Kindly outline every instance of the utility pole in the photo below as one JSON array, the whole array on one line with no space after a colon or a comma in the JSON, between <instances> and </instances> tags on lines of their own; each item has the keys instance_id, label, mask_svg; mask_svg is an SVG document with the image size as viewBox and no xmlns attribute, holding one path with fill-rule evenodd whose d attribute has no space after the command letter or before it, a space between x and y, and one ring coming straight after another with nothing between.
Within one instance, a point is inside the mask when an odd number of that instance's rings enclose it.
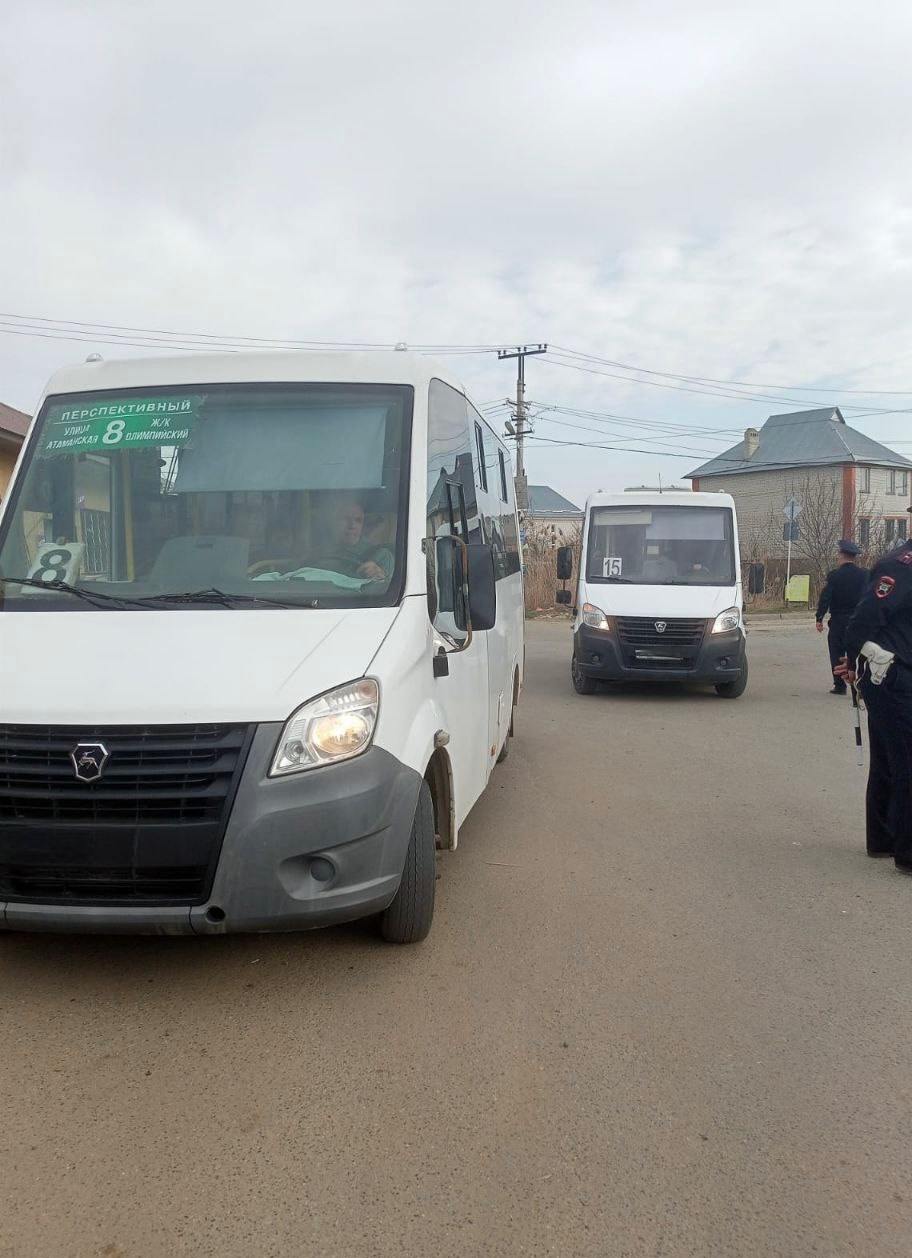
<instances>
[{"instance_id":1,"label":"utility pole","mask_svg":"<svg viewBox=\"0 0 912 1258\"><path fill-rule=\"evenodd\" d=\"M498 350L498 360L517 359L516 407L515 413L516 445L516 464L515 483L517 506L521 513L528 512L528 486L524 462L524 438L528 430L526 426L524 361L526 357L547 352L547 344L540 343L535 346L520 346L514 351Z\"/></svg>"}]
</instances>

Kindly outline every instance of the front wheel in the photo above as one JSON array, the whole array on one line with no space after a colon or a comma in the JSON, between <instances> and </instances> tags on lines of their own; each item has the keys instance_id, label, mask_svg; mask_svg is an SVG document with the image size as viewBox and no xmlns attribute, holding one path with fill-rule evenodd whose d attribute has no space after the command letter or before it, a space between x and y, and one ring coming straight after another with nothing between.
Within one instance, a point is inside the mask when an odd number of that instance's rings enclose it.
<instances>
[{"instance_id":1,"label":"front wheel","mask_svg":"<svg viewBox=\"0 0 912 1258\"><path fill-rule=\"evenodd\" d=\"M401 882L393 901L380 916L379 925L381 935L388 942L403 944L419 942L427 937L431 927L434 909L436 874L436 843L433 801L428 783L423 781L420 790Z\"/></svg>"},{"instance_id":2,"label":"front wheel","mask_svg":"<svg viewBox=\"0 0 912 1258\"><path fill-rule=\"evenodd\" d=\"M574 688L578 694L585 695L590 695L594 694L597 688L597 684L596 680L580 671L577 659L574 653L571 662L571 676Z\"/></svg>"},{"instance_id":3,"label":"front wheel","mask_svg":"<svg viewBox=\"0 0 912 1258\"><path fill-rule=\"evenodd\" d=\"M716 693L720 697L730 699L738 698L745 692L748 680L748 666L746 657L745 657L740 675L736 680L730 682L720 683L715 686Z\"/></svg>"}]
</instances>

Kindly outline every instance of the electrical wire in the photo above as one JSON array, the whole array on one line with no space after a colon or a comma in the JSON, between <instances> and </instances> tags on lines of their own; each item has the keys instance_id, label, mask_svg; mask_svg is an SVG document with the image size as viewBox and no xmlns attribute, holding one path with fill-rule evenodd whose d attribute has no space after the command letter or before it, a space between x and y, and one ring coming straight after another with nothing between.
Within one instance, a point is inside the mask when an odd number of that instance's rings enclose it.
<instances>
[{"instance_id":1,"label":"electrical wire","mask_svg":"<svg viewBox=\"0 0 912 1258\"><path fill-rule=\"evenodd\" d=\"M793 392L819 392L819 386L785 385L733 380L726 380L710 377L674 373L639 367L553 344L550 348L576 357L629 371L696 383L736 386L753 389L764 389L783 390ZM834 393L858 396L903 396L912 397L912 390L856 389L836 388L828 391Z\"/></svg>"},{"instance_id":2,"label":"electrical wire","mask_svg":"<svg viewBox=\"0 0 912 1258\"><path fill-rule=\"evenodd\" d=\"M801 399L765 394L756 394L713 387L701 388L655 380L640 380L613 372L604 371L550 352L541 360L547 364L567 368L593 375L619 380L629 385L639 385L729 400L777 406L789 403L805 408L830 409L833 404L825 402L813 402L808 399ZM864 411L863 415L851 416L857 418L875 414L889 414L904 413L900 410L883 408ZM845 404L843 409L849 411L864 410L858 404Z\"/></svg>"}]
</instances>

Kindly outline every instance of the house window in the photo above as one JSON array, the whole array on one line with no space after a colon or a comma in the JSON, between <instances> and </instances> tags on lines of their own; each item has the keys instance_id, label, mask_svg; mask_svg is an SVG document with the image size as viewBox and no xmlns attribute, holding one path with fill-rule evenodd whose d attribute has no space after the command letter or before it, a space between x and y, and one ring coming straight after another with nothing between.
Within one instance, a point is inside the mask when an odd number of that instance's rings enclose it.
<instances>
[{"instance_id":1,"label":"house window","mask_svg":"<svg viewBox=\"0 0 912 1258\"><path fill-rule=\"evenodd\" d=\"M863 467L861 470L861 477L860 492L867 494L871 492L871 471L870 467Z\"/></svg>"},{"instance_id":2,"label":"house window","mask_svg":"<svg viewBox=\"0 0 912 1258\"><path fill-rule=\"evenodd\" d=\"M908 472L904 471L898 472L898 493L904 497L908 495Z\"/></svg>"},{"instance_id":3,"label":"house window","mask_svg":"<svg viewBox=\"0 0 912 1258\"><path fill-rule=\"evenodd\" d=\"M889 473L889 483L888 494L895 495L908 496L908 472L891 469Z\"/></svg>"},{"instance_id":4,"label":"house window","mask_svg":"<svg viewBox=\"0 0 912 1258\"><path fill-rule=\"evenodd\" d=\"M884 539L887 544L894 544L906 540L908 536L908 518L888 518L884 520Z\"/></svg>"},{"instance_id":5,"label":"house window","mask_svg":"<svg viewBox=\"0 0 912 1258\"><path fill-rule=\"evenodd\" d=\"M870 543L870 519L866 518L861 518L858 522L858 541L863 550L867 551Z\"/></svg>"}]
</instances>

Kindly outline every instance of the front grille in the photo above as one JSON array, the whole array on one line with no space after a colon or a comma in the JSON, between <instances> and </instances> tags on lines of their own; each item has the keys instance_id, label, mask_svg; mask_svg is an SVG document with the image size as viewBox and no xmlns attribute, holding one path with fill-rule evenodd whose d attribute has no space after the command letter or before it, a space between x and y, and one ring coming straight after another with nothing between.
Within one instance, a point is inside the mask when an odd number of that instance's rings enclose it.
<instances>
[{"instance_id":1,"label":"front grille","mask_svg":"<svg viewBox=\"0 0 912 1258\"><path fill-rule=\"evenodd\" d=\"M705 619L672 619L630 617L617 619L617 630L620 641L635 647L648 646L698 646L702 641L706 624ZM656 624L664 624L664 630L659 630Z\"/></svg>"},{"instance_id":2,"label":"front grille","mask_svg":"<svg viewBox=\"0 0 912 1258\"><path fill-rule=\"evenodd\" d=\"M159 902L172 903L195 899L204 884L207 870L205 866L166 868L149 867L140 872L130 866L98 869L63 866L25 866L7 865L0 868L0 878L8 888L8 898L38 902Z\"/></svg>"},{"instance_id":3,"label":"front grille","mask_svg":"<svg viewBox=\"0 0 912 1258\"><path fill-rule=\"evenodd\" d=\"M253 732L245 725L65 727L0 725L0 898L79 903L152 901L171 904L201 902L208 893L231 806ZM77 780L70 756L78 743L102 743L109 756L99 781L88 783Z\"/></svg>"}]
</instances>

